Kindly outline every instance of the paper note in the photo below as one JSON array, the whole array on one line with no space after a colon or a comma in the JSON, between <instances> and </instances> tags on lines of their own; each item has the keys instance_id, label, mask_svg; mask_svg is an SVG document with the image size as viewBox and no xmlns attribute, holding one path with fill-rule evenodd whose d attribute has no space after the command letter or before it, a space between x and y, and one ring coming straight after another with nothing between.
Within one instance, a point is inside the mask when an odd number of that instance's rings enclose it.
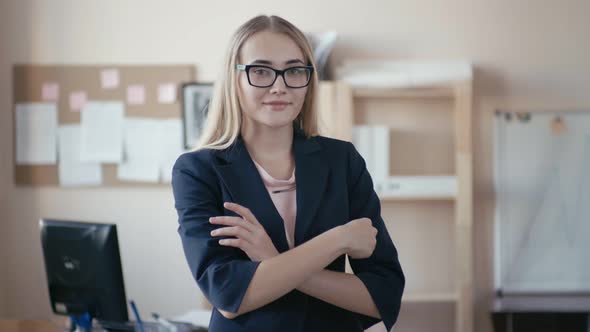
<instances>
[{"instance_id":1,"label":"paper note","mask_svg":"<svg viewBox=\"0 0 590 332\"><path fill-rule=\"evenodd\" d=\"M124 162L118 166L117 176L119 180L150 182L158 182L160 179L165 182L170 182L172 168L178 156L184 152L182 138L182 124L179 119L159 120L148 118L128 118L125 120L124 133Z\"/></svg>"},{"instance_id":2,"label":"paper note","mask_svg":"<svg viewBox=\"0 0 590 332\"><path fill-rule=\"evenodd\" d=\"M171 183L172 168L175 162L180 155L185 152L182 135L182 124L180 120L173 119L169 120L161 120L160 125L160 139L162 151L161 156L160 171L160 175L163 182L167 183Z\"/></svg>"},{"instance_id":3,"label":"paper note","mask_svg":"<svg viewBox=\"0 0 590 332\"><path fill-rule=\"evenodd\" d=\"M109 102L88 102L81 111L81 161L88 162L119 163L122 161L122 155L124 108L123 103L113 101Z\"/></svg>"},{"instance_id":4,"label":"paper note","mask_svg":"<svg viewBox=\"0 0 590 332\"><path fill-rule=\"evenodd\" d=\"M140 105L145 103L145 87L142 85L131 85L127 87L127 103L130 105Z\"/></svg>"},{"instance_id":5,"label":"paper note","mask_svg":"<svg viewBox=\"0 0 590 332\"><path fill-rule=\"evenodd\" d=\"M102 171L100 163L85 163L80 161L80 142L81 132L80 125L63 125L59 127L58 147L59 163L59 182L61 186L71 187L76 186L96 186L101 184L102 180Z\"/></svg>"},{"instance_id":6,"label":"paper note","mask_svg":"<svg viewBox=\"0 0 590 332\"><path fill-rule=\"evenodd\" d=\"M42 100L48 102L54 102L58 101L59 97L59 87L58 83L54 82L45 82L42 86Z\"/></svg>"},{"instance_id":7,"label":"paper note","mask_svg":"<svg viewBox=\"0 0 590 332\"><path fill-rule=\"evenodd\" d=\"M103 89L114 89L118 88L119 84L119 71L116 69L105 69L100 72L101 78L101 85Z\"/></svg>"},{"instance_id":8,"label":"paper note","mask_svg":"<svg viewBox=\"0 0 590 332\"><path fill-rule=\"evenodd\" d=\"M173 83L166 83L164 84L160 84L158 87L158 102L162 104L167 104L174 103L176 100L176 96L177 92L176 89L176 85Z\"/></svg>"},{"instance_id":9,"label":"paper note","mask_svg":"<svg viewBox=\"0 0 590 332\"><path fill-rule=\"evenodd\" d=\"M157 159L147 159L145 160L138 159L134 160L128 160L118 165L117 170L117 179L125 181L129 181L150 182L157 183L159 179L159 164Z\"/></svg>"},{"instance_id":10,"label":"paper note","mask_svg":"<svg viewBox=\"0 0 590 332\"><path fill-rule=\"evenodd\" d=\"M143 118L127 118L124 124L124 162L118 166L117 177L121 180L151 182L157 182L159 179L159 168L161 156L160 126L158 120Z\"/></svg>"},{"instance_id":11,"label":"paper note","mask_svg":"<svg viewBox=\"0 0 590 332\"><path fill-rule=\"evenodd\" d=\"M57 106L53 103L24 103L16 105L16 163L20 165L30 164L34 165L55 164L57 157L57 137Z\"/></svg>"},{"instance_id":12,"label":"paper note","mask_svg":"<svg viewBox=\"0 0 590 332\"><path fill-rule=\"evenodd\" d=\"M84 106L87 102L87 95L85 91L75 91L70 93L69 102L71 111L79 112Z\"/></svg>"},{"instance_id":13,"label":"paper note","mask_svg":"<svg viewBox=\"0 0 590 332\"><path fill-rule=\"evenodd\" d=\"M158 159L160 156L160 146L161 146L159 134L160 129L159 120L147 118L126 118L124 125L124 148L126 161L128 159Z\"/></svg>"}]
</instances>

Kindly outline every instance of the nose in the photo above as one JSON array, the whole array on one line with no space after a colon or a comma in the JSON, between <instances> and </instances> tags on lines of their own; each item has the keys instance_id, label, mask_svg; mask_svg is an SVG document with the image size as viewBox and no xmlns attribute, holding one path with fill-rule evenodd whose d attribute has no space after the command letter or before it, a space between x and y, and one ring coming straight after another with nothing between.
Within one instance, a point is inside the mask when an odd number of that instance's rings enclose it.
<instances>
[{"instance_id":1,"label":"nose","mask_svg":"<svg viewBox=\"0 0 590 332\"><path fill-rule=\"evenodd\" d=\"M270 93L277 94L285 94L287 89L287 87L284 80L284 76L280 75L279 75L271 87L270 92Z\"/></svg>"}]
</instances>

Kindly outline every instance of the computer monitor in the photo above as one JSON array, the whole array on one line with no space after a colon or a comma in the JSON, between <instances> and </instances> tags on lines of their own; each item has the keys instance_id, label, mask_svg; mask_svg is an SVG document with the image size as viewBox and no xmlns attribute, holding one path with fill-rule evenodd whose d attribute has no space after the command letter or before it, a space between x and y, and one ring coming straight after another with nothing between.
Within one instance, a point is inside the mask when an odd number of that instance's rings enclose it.
<instances>
[{"instance_id":1,"label":"computer monitor","mask_svg":"<svg viewBox=\"0 0 590 332\"><path fill-rule=\"evenodd\" d=\"M88 313L92 319L96 319L103 327L111 324L124 323L128 321L127 303L120 259L116 225L112 224L90 223L48 219L41 219L40 224L42 245L51 305L54 313L63 315L78 316Z\"/></svg>"}]
</instances>

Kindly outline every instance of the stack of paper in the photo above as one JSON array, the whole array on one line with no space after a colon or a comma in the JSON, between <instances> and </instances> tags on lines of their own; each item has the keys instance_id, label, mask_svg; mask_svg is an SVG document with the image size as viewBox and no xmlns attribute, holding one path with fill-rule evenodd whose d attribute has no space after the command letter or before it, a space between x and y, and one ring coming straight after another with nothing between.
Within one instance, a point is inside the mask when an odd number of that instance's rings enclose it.
<instances>
[{"instance_id":1,"label":"stack of paper","mask_svg":"<svg viewBox=\"0 0 590 332\"><path fill-rule=\"evenodd\" d=\"M455 176L392 176L387 179L382 194L385 197L411 197L444 198L457 196L457 181Z\"/></svg>"},{"instance_id":2,"label":"stack of paper","mask_svg":"<svg viewBox=\"0 0 590 332\"><path fill-rule=\"evenodd\" d=\"M354 87L402 87L425 86L470 79L472 78L472 67L470 63L466 61L381 61L359 60L347 60L342 63L342 65L335 69L335 79L346 81Z\"/></svg>"},{"instance_id":3,"label":"stack of paper","mask_svg":"<svg viewBox=\"0 0 590 332\"><path fill-rule=\"evenodd\" d=\"M316 62L317 68L316 68L318 77L321 81L327 79L327 66L328 58L334 46L337 39L337 32L333 32L313 33L306 33L306 36L313 50L314 56Z\"/></svg>"},{"instance_id":4,"label":"stack of paper","mask_svg":"<svg viewBox=\"0 0 590 332\"><path fill-rule=\"evenodd\" d=\"M360 125L353 127L353 143L365 161L367 169L373 180L374 185L376 192L382 192L384 184L389 176L389 161L390 157L389 130L388 126L378 126Z\"/></svg>"}]
</instances>

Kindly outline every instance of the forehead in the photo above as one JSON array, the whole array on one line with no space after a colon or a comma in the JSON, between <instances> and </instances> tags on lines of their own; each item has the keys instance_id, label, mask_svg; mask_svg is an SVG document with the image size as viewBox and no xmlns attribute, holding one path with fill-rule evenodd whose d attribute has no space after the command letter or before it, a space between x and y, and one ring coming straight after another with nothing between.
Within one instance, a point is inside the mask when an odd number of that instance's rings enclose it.
<instances>
[{"instance_id":1,"label":"forehead","mask_svg":"<svg viewBox=\"0 0 590 332\"><path fill-rule=\"evenodd\" d=\"M276 65L283 64L289 60L298 59L305 63L303 53L296 43L287 35L285 34L268 31L262 31L253 35L246 40L242 46L240 54L240 60L245 63L250 63L256 60L267 60Z\"/></svg>"}]
</instances>

